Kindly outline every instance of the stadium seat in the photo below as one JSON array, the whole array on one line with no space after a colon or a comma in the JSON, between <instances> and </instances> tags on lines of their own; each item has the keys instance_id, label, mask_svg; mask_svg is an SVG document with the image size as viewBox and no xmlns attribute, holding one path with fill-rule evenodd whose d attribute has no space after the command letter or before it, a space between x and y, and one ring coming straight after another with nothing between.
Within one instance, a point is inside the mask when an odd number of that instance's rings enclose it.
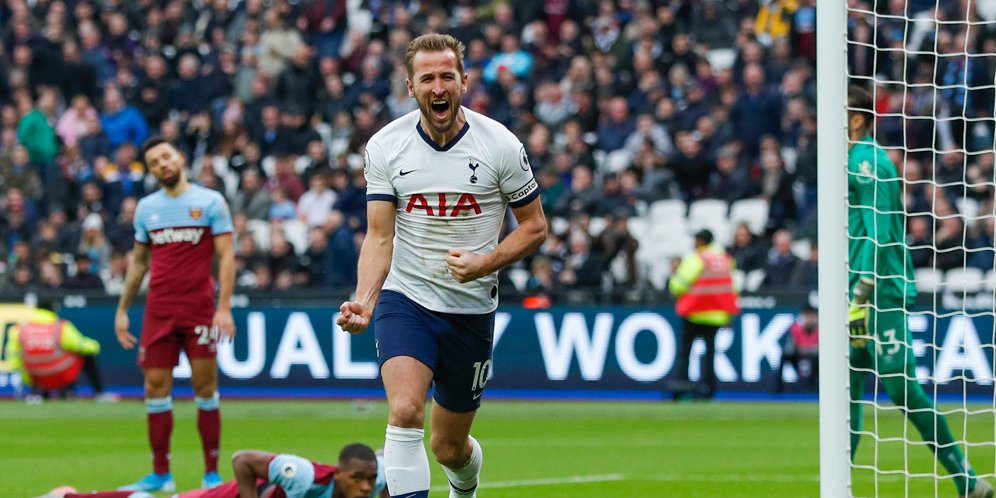
<instances>
[{"instance_id":1,"label":"stadium seat","mask_svg":"<svg viewBox=\"0 0 996 498\"><path fill-rule=\"evenodd\" d=\"M668 260L663 260L655 262L649 266L649 270L647 273L647 278L652 287L656 290L662 292L666 292L668 279L671 273L671 262Z\"/></svg>"},{"instance_id":2,"label":"stadium seat","mask_svg":"<svg viewBox=\"0 0 996 498\"><path fill-rule=\"evenodd\" d=\"M264 172L266 177L269 178L273 177L276 173L275 169L276 159L273 155L264 157L260 162L260 165Z\"/></svg>"},{"instance_id":3,"label":"stadium seat","mask_svg":"<svg viewBox=\"0 0 996 498\"><path fill-rule=\"evenodd\" d=\"M742 199L735 202L731 205L729 219L731 226L735 226L744 221L755 235L764 234L768 219L769 205L767 201L763 199Z\"/></svg>"},{"instance_id":4,"label":"stadium seat","mask_svg":"<svg viewBox=\"0 0 996 498\"><path fill-rule=\"evenodd\" d=\"M253 238L259 251L264 252L269 251L270 247L270 232L271 230L269 222L264 220L247 220L247 229L252 233Z\"/></svg>"},{"instance_id":5,"label":"stadium seat","mask_svg":"<svg viewBox=\"0 0 996 498\"><path fill-rule=\"evenodd\" d=\"M792 253L796 255L799 259L803 260L807 260L810 258L812 251L812 241L808 239L803 239L799 240L793 241L792 246Z\"/></svg>"},{"instance_id":6,"label":"stadium seat","mask_svg":"<svg viewBox=\"0 0 996 498\"><path fill-rule=\"evenodd\" d=\"M619 149L606 154L606 155L602 165L601 173L608 174L618 173L628 168L633 162L633 158L629 151L625 149Z\"/></svg>"},{"instance_id":7,"label":"stadium seat","mask_svg":"<svg viewBox=\"0 0 996 498\"><path fill-rule=\"evenodd\" d=\"M981 269L970 267L956 268L947 271L944 275L944 285L947 291L954 292L964 292L973 293L982 290L983 279L983 273Z\"/></svg>"},{"instance_id":8,"label":"stadium seat","mask_svg":"<svg viewBox=\"0 0 996 498\"><path fill-rule=\"evenodd\" d=\"M984 290L989 291L996 291L996 269L989 269L985 274L983 278L983 286Z\"/></svg>"},{"instance_id":9,"label":"stadium seat","mask_svg":"<svg viewBox=\"0 0 996 498\"><path fill-rule=\"evenodd\" d=\"M739 269L735 269L732 273L732 277L734 288L741 292L744 288L746 278L746 274L743 270Z\"/></svg>"},{"instance_id":10,"label":"stadium seat","mask_svg":"<svg viewBox=\"0 0 996 498\"><path fill-rule=\"evenodd\" d=\"M287 220L282 223L284 234L289 243L293 246L297 255L301 255L306 251L309 243L308 238L308 227L303 221L295 219L296 220Z\"/></svg>"},{"instance_id":11,"label":"stadium seat","mask_svg":"<svg viewBox=\"0 0 996 498\"><path fill-rule=\"evenodd\" d=\"M677 199L672 199L668 200L662 200L654 201L649 207L648 216L652 222L659 222L680 219L684 222L687 208L685 202Z\"/></svg>"},{"instance_id":12,"label":"stadium seat","mask_svg":"<svg viewBox=\"0 0 996 498\"><path fill-rule=\"evenodd\" d=\"M955 204L959 212L964 218L966 224L969 224L978 217L980 208L978 201L975 199L966 197L962 197L955 200Z\"/></svg>"},{"instance_id":13,"label":"stadium seat","mask_svg":"<svg viewBox=\"0 0 996 498\"><path fill-rule=\"evenodd\" d=\"M522 268L510 268L507 270L509 278L518 292L525 292L530 276L529 270Z\"/></svg>"},{"instance_id":14,"label":"stadium seat","mask_svg":"<svg viewBox=\"0 0 996 498\"><path fill-rule=\"evenodd\" d=\"M766 274L763 269L755 269L747 273L745 277L743 290L749 292L754 292L759 289L765 278Z\"/></svg>"},{"instance_id":15,"label":"stadium seat","mask_svg":"<svg viewBox=\"0 0 996 498\"><path fill-rule=\"evenodd\" d=\"M552 217L550 224L550 229L552 233L558 236L564 235L567 231L570 225L568 221L561 217Z\"/></svg>"},{"instance_id":16,"label":"stadium seat","mask_svg":"<svg viewBox=\"0 0 996 498\"><path fill-rule=\"evenodd\" d=\"M730 236L727 217L728 205L725 201L717 199L702 199L692 203L689 207L688 214L688 227L691 233L697 232L698 230L707 229L711 231L714 237L716 243L722 246L726 246Z\"/></svg>"},{"instance_id":17,"label":"stadium seat","mask_svg":"<svg viewBox=\"0 0 996 498\"><path fill-rule=\"evenodd\" d=\"M930 293L935 292L939 289L944 279L942 271L935 268L917 268L914 272L914 277L916 289L921 292L926 292Z\"/></svg>"},{"instance_id":18,"label":"stadium seat","mask_svg":"<svg viewBox=\"0 0 996 498\"><path fill-rule=\"evenodd\" d=\"M588 232L591 237L598 237L606 227L607 223L605 219L601 217L591 217L589 223Z\"/></svg>"},{"instance_id":19,"label":"stadium seat","mask_svg":"<svg viewBox=\"0 0 996 498\"><path fill-rule=\"evenodd\" d=\"M649 225L648 220L644 217L630 217L627 221L628 232L643 245L647 234Z\"/></svg>"}]
</instances>

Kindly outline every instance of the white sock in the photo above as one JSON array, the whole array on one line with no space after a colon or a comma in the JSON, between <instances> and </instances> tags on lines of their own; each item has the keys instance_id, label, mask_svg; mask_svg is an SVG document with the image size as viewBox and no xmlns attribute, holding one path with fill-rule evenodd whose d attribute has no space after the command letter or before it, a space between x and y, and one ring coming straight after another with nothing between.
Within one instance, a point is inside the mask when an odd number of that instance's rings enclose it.
<instances>
[{"instance_id":1,"label":"white sock","mask_svg":"<svg viewBox=\"0 0 996 498\"><path fill-rule=\"evenodd\" d=\"M384 451L384 457L385 475L390 496L407 496L414 493L422 493L415 496L427 496L430 485L430 473L428 457L423 443L424 435L424 429L404 428L388 425L386 432Z\"/></svg>"},{"instance_id":2,"label":"white sock","mask_svg":"<svg viewBox=\"0 0 996 498\"><path fill-rule=\"evenodd\" d=\"M466 464L459 468L455 469L446 466L442 466L448 478L450 485L450 489L449 498L476 498L476 490L478 483L483 460L483 453L480 445L476 439L471 436L468 437L472 447L472 452L470 457Z\"/></svg>"}]
</instances>

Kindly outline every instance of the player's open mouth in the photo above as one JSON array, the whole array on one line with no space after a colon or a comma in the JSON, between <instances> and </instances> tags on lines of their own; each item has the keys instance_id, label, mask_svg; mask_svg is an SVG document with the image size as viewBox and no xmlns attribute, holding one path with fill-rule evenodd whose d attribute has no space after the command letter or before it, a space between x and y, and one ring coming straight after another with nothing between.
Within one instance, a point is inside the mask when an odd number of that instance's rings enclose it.
<instances>
[{"instance_id":1,"label":"player's open mouth","mask_svg":"<svg viewBox=\"0 0 996 498\"><path fill-rule=\"evenodd\" d=\"M444 99L438 99L433 101L429 104L434 114L438 119L442 119L446 117L450 106L448 101Z\"/></svg>"}]
</instances>

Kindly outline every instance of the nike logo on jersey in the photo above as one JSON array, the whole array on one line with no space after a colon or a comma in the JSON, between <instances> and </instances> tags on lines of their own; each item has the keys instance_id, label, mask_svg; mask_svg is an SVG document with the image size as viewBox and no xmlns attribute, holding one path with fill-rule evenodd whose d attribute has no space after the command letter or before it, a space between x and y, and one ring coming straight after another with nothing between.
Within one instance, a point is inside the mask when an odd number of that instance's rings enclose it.
<instances>
[{"instance_id":1,"label":"nike logo on jersey","mask_svg":"<svg viewBox=\"0 0 996 498\"><path fill-rule=\"evenodd\" d=\"M476 393L472 396L472 399L476 401L477 400L481 398L483 394L483 391Z\"/></svg>"},{"instance_id":2,"label":"nike logo on jersey","mask_svg":"<svg viewBox=\"0 0 996 498\"><path fill-rule=\"evenodd\" d=\"M400 176L404 176L418 170L408 170L410 171L399 170L399 174Z\"/></svg>"}]
</instances>

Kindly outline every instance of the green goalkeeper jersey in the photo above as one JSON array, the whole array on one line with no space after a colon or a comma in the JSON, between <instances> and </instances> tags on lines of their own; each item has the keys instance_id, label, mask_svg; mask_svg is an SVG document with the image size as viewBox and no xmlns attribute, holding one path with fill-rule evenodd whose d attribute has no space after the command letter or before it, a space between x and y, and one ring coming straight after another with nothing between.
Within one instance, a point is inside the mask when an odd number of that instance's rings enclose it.
<instances>
[{"instance_id":1,"label":"green goalkeeper jersey","mask_svg":"<svg viewBox=\"0 0 996 498\"><path fill-rule=\"evenodd\" d=\"M916 297L912 261L905 243L905 210L902 198L902 183L895 166L888 157L885 151L871 136L866 136L851 147L848 154L848 188L849 288L852 292L860 277L871 278L875 283L874 303L880 306L895 307L912 304Z\"/></svg>"}]
</instances>

